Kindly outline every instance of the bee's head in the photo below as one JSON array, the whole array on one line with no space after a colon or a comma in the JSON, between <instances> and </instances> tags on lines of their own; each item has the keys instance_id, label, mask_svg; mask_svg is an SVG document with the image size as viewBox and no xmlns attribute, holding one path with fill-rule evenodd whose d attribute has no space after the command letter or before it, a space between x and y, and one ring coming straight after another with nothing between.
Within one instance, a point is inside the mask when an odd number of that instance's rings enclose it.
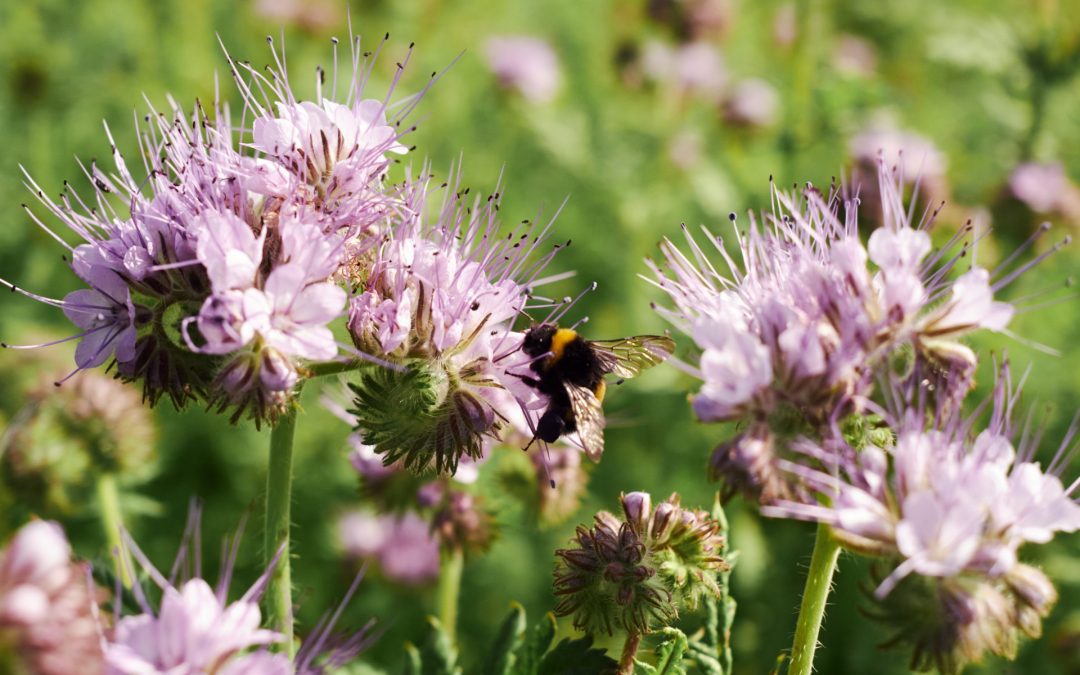
<instances>
[{"instance_id":1,"label":"bee's head","mask_svg":"<svg viewBox=\"0 0 1080 675\"><path fill-rule=\"evenodd\" d=\"M550 351L553 336L557 330L557 326L545 323L531 327L525 334L522 344L522 351L529 356L536 357Z\"/></svg>"}]
</instances>

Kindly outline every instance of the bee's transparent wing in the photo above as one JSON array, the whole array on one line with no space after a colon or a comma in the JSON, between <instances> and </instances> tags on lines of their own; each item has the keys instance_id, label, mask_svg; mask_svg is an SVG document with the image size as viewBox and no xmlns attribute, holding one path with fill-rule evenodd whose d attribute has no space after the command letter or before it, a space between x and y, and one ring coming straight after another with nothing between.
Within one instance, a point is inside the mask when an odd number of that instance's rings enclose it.
<instances>
[{"instance_id":1,"label":"bee's transparent wing","mask_svg":"<svg viewBox=\"0 0 1080 675\"><path fill-rule=\"evenodd\" d=\"M671 337L655 335L640 335L614 340L603 340L590 342L607 373L612 373L619 377L630 378L637 376L641 371L659 364L668 358L674 352L675 344Z\"/></svg>"},{"instance_id":2,"label":"bee's transparent wing","mask_svg":"<svg viewBox=\"0 0 1080 675\"><path fill-rule=\"evenodd\" d=\"M605 421L601 402L593 392L587 388L568 384L566 388L575 420L578 434L582 447L589 459L595 462L599 461L604 449L604 433Z\"/></svg>"}]
</instances>

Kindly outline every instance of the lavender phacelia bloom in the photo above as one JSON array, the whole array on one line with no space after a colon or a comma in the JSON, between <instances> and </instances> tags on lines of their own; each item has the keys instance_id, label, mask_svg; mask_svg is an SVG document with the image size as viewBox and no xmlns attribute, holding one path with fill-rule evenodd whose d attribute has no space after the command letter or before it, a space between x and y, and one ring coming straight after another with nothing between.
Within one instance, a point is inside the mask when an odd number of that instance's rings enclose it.
<instances>
[{"instance_id":1,"label":"lavender phacelia bloom","mask_svg":"<svg viewBox=\"0 0 1080 675\"><path fill-rule=\"evenodd\" d=\"M796 450L821 462L820 469L790 461L782 464L812 490L813 496L799 501L782 500L762 511L767 515L819 521L830 525L833 536L846 548L878 559L883 573L873 594L876 614L913 647L915 664L955 672L987 651L1012 658L1021 632L1035 637L1058 596L1049 579L1037 568L1020 562L1018 552L1025 544L1047 544L1056 533L1080 530L1080 507L1073 496L1078 484L1063 485L1061 477L1076 429L1075 424L1047 469L1034 457L1040 433L1030 428L1030 418L1018 438L1012 418L1019 396L1005 365L998 378L988 423L980 429L975 417L964 417L954 408L927 409L920 382L900 384L891 399L894 409L887 420L896 437L893 443L855 448L837 438L829 451L807 440L795 445ZM935 619L917 627L910 620L914 615Z\"/></svg>"},{"instance_id":2,"label":"lavender phacelia bloom","mask_svg":"<svg viewBox=\"0 0 1080 675\"><path fill-rule=\"evenodd\" d=\"M307 362L335 359L339 350L328 325L345 314L347 294L338 286L394 219L402 199L386 175L396 156L408 151L400 139L411 130L400 126L420 96L395 105L390 94L364 98L375 57L361 50L358 38L350 44L349 66L338 71L335 39L335 72L317 77L314 102L299 100L290 85L282 54L274 52L275 67L267 74L244 63L229 61L243 100L245 127L234 126L228 105L217 103L208 111L198 104L190 113L170 99L168 112L150 110L138 144L148 176L141 180L132 173L109 133L115 169L107 172L95 163L82 169L94 187L93 199L85 200L67 189L56 202L31 179L27 181L49 213L82 240L66 257L75 274L88 286L57 301L23 291L25 295L60 307L79 329L75 361L78 371L113 361L119 378L142 381L145 397L152 405L164 394L180 407L195 398L232 410L234 419L247 412L257 421L272 418L286 406ZM51 227L31 212L31 217L51 234ZM390 89L395 87L407 58L402 61Z\"/></svg>"},{"instance_id":3,"label":"lavender phacelia bloom","mask_svg":"<svg viewBox=\"0 0 1080 675\"><path fill-rule=\"evenodd\" d=\"M540 257L532 255L547 233L526 222L503 235L498 218L499 193L470 199L454 178L441 189L428 176L411 183L403 198L412 216L390 231L373 253L368 273L350 302L348 327L356 347L366 356L385 365L363 369L351 386L357 398L353 414L363 443L374 447L387 465L400 460L409 470L454 474L463 457L479 460L515 410L533 411L543 403L511 370L520 364L521 329L514 330L515 321L525 311L531 288L559 245Z\"/></svg>"},{"instance_id":4,"label":"lavender phacelia bloom","mask_svg":"<svg viewBox=\"0 0 1080 675\"><path fill-rule=\"evenodd\" d=\"M107 674L134 675L213 672L228 675L313 675L324 672L326 667L339 667L352 660L371 643L370 623L352 635L333 635L339 610L321 620L293 657L270 651L270 647L288 639L279 632L264 627L259 602L283 550L278 552L267 569L238 600L228 600L241 532L223 549L226 553L217 585L211 586L202 576L198 537L201 508L194 504L189 513L187 526L170 578L164 577L125 532L125 549L133 555L149 579L160 588L160 601L155 609L138 582L129 591L139 611L127 614L119 596L124 592L118 580L112 620L100 626ZM343 597L342 607L352 598L363 575L361 571ZM134 569L129 555L123 561L129 573ZM193 574L185 579L179 574Z\"/></svg>"},{"instance_id":5,"label":"lavender phacelia bloom","mask_svg":"<svg viewBox=\"0 0 1080 675\"><path fill-rule=\"evenodd\" d=\"M776 461L792 457L788 444L803 437L817 438L847 418L865 412L877 374L903 364L903 355L934 383L935 399L956 404L971 388L976 356L960 339L978 329L1004 331L1015 309L995 299L994 295L1036 261L994 274L976 266L951 281L949 275L969 250L969 244L959 245L970 229L963 229L941 249L933 249L929 235L936 211L915 224L901 197L902 176L881 166L882 224L863 245L857 230L857 200L844 198L836 188L825 194L809 187L800 193L774 192L774 212L735 231L741 263L727 254L721 239L705 234L726 269L711 264L709 253L688 235L689 256L669 242L662 243L663 264L651 263L656 285L670 295L675 307L657 310L692 338L702 352L698 364L685 367L704 383L692 402L695 415L703 422L744 421L742 433L718 448L711 464L715 476L725 478L730 491L740 491L764 503L791 497L801 489L799 477L777 471Z\"/></svg>"}]
</instances>

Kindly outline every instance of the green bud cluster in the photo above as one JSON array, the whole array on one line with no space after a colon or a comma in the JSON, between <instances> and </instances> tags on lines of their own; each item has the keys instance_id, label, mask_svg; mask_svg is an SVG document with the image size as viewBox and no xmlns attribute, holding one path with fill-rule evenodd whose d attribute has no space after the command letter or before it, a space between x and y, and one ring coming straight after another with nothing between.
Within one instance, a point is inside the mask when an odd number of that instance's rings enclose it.
<instances>
[{"instance_id":1,"label":"green bud cluster","mask_svg":"<svg viewBox=\"0 0 1080 675\"><path fill-rule=\"evenodd\" d=\"M571 548L557 550L554 589L560 600L555 611L558 616L573 616L574 627L590 632L612 633L617 629L633 633L648 633L674 622L681 609L695 610L703 598L720 596L717 574L729 568L723 557L725 542L720 523L702 511L681 508L676 493L653 509L650 496L642 491L621 496L623 520L606 511L596 514L593 528L578 526Z\"/></svg>"}]
</instances>

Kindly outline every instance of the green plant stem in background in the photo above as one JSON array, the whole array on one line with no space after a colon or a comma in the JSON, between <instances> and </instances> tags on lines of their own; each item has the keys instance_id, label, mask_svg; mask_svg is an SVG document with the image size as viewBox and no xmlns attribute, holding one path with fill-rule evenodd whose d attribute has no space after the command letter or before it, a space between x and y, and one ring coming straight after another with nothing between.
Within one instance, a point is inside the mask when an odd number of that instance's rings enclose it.
<instances>
[{"instance_id":1,"label":"green plant stem in background","mask_svg":"<svg viewBox=\"0 0 1080 675\"><path fill-rule=\"evenodd\" d=\"M635 631L631 631L627 636L619 662L618 675L632 675L634 671L634 665L636 654L641 642L641 634Z\"/></svg>"},{"instance_id":2,"label":"green plant stem in background","mask_svg":"<svg viewBox=\"0 0 1080 675\"><path fill-rule=\"evenodd\" d=\"M285 636L285 648L290 658L294 655L292 597L289 543L293 445L298 405L293 405L276 423L271 432L269 465L267 481L265 520L265 553L267 565L281 551L270 579L265 598L267 613L270 624Z\"/></svg>"},{"instance_id":3,"label":"green plant stem in background","mask_svg":"<svg viewBox=\"0 0 1080 675\"><path fill-rule=\"evenodd\" d=\"M443 629L452 640L456 640L456 627L461 581L464 564L464 555L462 550L454 549L442 555L437 589L438 617Z\"/></svg>"},{"instance_id":4,"label":"green plant stem in background","mask_svg":"<svg viewBox=\"0 0 1080 675\"><path fill-rule=\"evenodd\" d=\"M811 562L805 585L792 648L788 675L811 675L813 668L813 661L833 576L835 571L840 549L827 525L819 524L817 531Z\"/></svg>"},{"instance_id":5,"label":"green plant stem in background","mask_svg":"<svg viewBox=\"0 0 1080 675\"><path fill-rule=\"evenodd\" d=\"M106 472L100 474L97 481L97 488L98 506L104 532L116 573L126 589L131 587L131 578L122 561L123 542L122 537L123 520L119 502L119 495L114 474Z\"/></svg>"}]
</instances>

